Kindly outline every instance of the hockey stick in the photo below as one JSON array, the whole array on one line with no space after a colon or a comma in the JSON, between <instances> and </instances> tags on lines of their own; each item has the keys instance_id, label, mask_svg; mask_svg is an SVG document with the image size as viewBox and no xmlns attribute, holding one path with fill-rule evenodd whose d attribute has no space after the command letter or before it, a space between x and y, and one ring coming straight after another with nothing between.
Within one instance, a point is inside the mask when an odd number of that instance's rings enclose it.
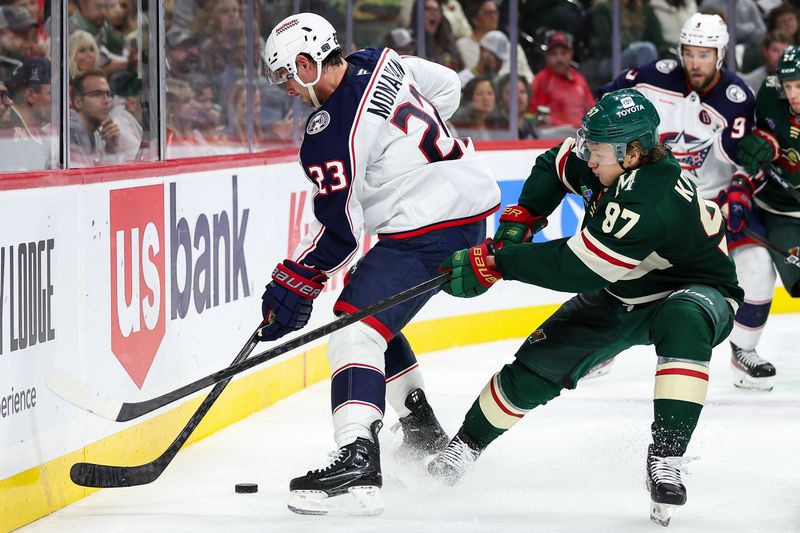
<instances>
[{"instance_id":1,"label":"hockey stick","mask_svg":"<svg viewBox=\"0 0 800 533\"><path fill-rule=\"evenodd\" d=\"M800 203L800 191L792 186L789 182L778 173L772 165L765 166L768 176L773 179L777 184L792 196L794 200Z\"/></svg>"},{"instance_id":2,"label":"hockey stick","mask_svg":"<svg viewBox=\"0 0 800 533\"><path fill-rule=\"evenodd\" d=\"M789 263L798 268L800 268L800 257L789 252L779 247L767 239L745 226L742 231L745 235L777 254L783 256L787 261Z\"/></svg>"},{"instance_id":3,"label":"hockey stick","mask_svg":"<svg viewBox=\"0 0 800 533\"><path fill-rule=\"evenodd\" d=\"M161 475L190 437L232 378L228 378L217 383L192 416L178 435L165 451L157 458L147 463L135 466L120 466L81 462L76 463L71 467L70 476L73 483L81 486L103 488L138 486L153 482ZM230 365L235 365L248 357L259 342L258 337L258 331L263 324L259 325Z\"/></svg>"},{"instance_id":4,"label":"hockey stick","mask_svg":"<svg viewBox=\"0 0 800 533\"><path fill-rule=\"evenodd\" d=\"M78 407L110 420L121 422L133 420L205 388L279 356L349 325L362 320L400 303L435 289L450 277L448 273L443 273L425 282L387 298L384 300L350 315L345 315L331 322L273 348L260 353L240 362L157 397L139 402L123 402L103 397L88 390L86 386L65 373L52 372L48 378L47 383L50 390L66 401Z\"/></svg>"}]
</instances>

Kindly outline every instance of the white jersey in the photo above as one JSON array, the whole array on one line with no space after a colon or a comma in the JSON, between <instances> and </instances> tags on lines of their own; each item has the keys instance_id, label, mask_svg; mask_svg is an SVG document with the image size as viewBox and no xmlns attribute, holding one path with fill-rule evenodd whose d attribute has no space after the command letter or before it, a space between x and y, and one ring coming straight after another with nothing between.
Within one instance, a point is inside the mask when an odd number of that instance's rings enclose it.
<instances>
[{"instance_id":1,"label":"white jersey","mask_svg":"<svg viewBox=\"0 0 800 533\"><path fill-rule=\"evenodd\" d=\"M693 90L686 82L684 71L676 60L665 59L634 69L627 70L600 90L604 93L631 86L643 93L658 110L661 122L658 129L660 141L670 148L684 170L693 180L700 194L707 199L714 198L729 185L734 174L744 172L738 162L736 151L739 140L750 132L754 124L755 99L753 93L740 78L730 71L723 71L721 79L710 91L700 94Z\"/></svg>"},{"instance_id":2,"label":"white jersey","mask_svg":"<svg viewBox=\"0 0 800 533\"><path fill-rule=\"evenodd\" d=\"M391 49L364 49L347 57L348 69L340 85L320 108L308 118L304 140L300 150L300 160L307 177L316 186L313 202L315 220L293 254L294 260L330 274L346 265L356 252L362 230L383 238L406 238L437 229L481 220L499 209L500 192L488 166L476 153L471 139L452 138L444 122L456 111L460 98L460 86L457 74L448 68L414 57L401 57Z\"/></svg>"}]
</instances>

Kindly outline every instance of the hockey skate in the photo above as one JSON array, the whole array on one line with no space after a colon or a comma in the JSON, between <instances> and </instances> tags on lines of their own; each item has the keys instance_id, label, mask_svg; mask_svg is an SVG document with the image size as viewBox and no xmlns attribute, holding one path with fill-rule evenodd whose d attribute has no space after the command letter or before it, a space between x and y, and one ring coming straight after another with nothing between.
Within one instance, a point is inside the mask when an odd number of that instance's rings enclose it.
<instances>
[{"instance_id":1,"label":"hockey skate","mask_svg":"<svg viewBox=\"0 0 800 533\"><path fill-rule=\"evenodd\" d=\"M310 471L304 476L293 479L290 483L290 496L288 507L294 513L312 515L324 515L329 514L355 516L370 516L382 513L383 504L380 492L382 481L378 436L382 423L379 419L372 424L371 429L373 440L358 438L353 442L342 447L333 461L325 468Z\"/></svg>"},{"instance_id":2,"label":"hockey skate","mask_svg":"<svg viewBox=\"0 0 800 533\"><path fill-rule=\"evenodd\" d=\"M448 485L454 485L475 462L480 455L483 449L471 442L464 432L463 427L442 452L441 452L429 463L427 468L430 475L436 479Z\"/></svg>"},{"instance_id":3,"label":"hockey skate","mask_svg":"<svg viewBox=\"0 0 800 533\"><path fill-rule=\"evenodd\" d=\"M402 429L403 439L395 455L396 459L405 462L420 462L425 456L435 454L441 451L447 446L449 439L439 423L422 389L417 388L410 393L405 400L405 406L412 412L408 415L400 418L398 424L393 427L393 432Z\"/></svg>"},{"instance_id":4,"label":"hockey skate","mask_svg":"<svg viewBox=\"0 0 800 533\"><path fill-rule=\"evenodd\" d=\"M739 347L731 342L732 353L731 362L733 368L734 376L733 385L739 388L762 391L771 391L773 388L773 379L776 374L776 369L772 364L760 357L755 350L747 350Z\"/></svg>"},{"instance_id":5,"label":"hockey skate","mask_svg":"<svg viewBox=\"0 0 800 533\"><path fill-rule=\"evenodd\" d=\"M673 507L685 504L687 498L686 489L682 482L681 475L681 467L687 460L682 457L663 457L654 455L653 445L649 445L646 467L646 486L650 493L651 497L650 517L652 521L666 528L670 523Z\"/></svg>"}]
</instances>

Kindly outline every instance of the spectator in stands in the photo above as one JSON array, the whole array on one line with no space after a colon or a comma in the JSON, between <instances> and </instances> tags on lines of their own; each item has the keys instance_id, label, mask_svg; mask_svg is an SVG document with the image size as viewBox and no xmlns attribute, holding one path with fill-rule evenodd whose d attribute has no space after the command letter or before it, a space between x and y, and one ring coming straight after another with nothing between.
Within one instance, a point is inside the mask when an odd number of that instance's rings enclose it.
<instances>
[{"instance_id":1,"label":"spectator in stands","mask_svg":"<svg viewBox=\"0 0 800 533\"><path fill-rule=\"evenodd\" d=\"M463 62L457 47L448 21L443 15L443 8L440 0L425 0L424 7L424 18L426 59L443 65L457 71L462 68ZM416 31L416 10L412 10L411 20L411 32Z\"/></svg>"},{"instance_id":2,"label":"spectator in stands","mask_svg":"<svg viewBox=\"0 0 800 533\"><path fill-rule=\"evenodd\" d=\"M111 108L112 95L105 73L98 69L91 69L80 73L73 79L72 104L69 115L70 157L70 165L74 167L85 167L118 161L120 130L118 126L109 115Z\"/></svg>"},{"instance_id":3,"label":"spectator in stands","mask_svg":"<svg viewBox=\"0 0 800 533\"><path fill-rule=\"evenodd\" d=\"M769 15L767 22L767 29L770 31L777 31L793 39L793 44L800 44L800 21L797 10L795 7L788 3L784 3L772 10Z\"/></svg>"},{"instance_id":4,"label":"spectator in stands","mask_svg":"<svg viewBox=\"0 0 800 533\"><path fill-rule=\"evenodd\" d=\"M112 34L114 38L123 41L132 33L136 30L136 26L132 18L130 0L109 0L107 15L107 19L111 28Z\"/></svg>"},{"instance_id":5,"label":"spectator in stands","mask_svg":"<svg viewBox=\"0 0 800 533\"><path fill-rule=\"evenodd\" d=\"M735 40L737 44L756 45L760 42L766 31L766 25L757 4L754 0L737 0L734 2L735 14ZM727 0L702 0L699 6L700 10L710 9L718 9L727 13Z\"/></svg>"},{"instance_id":6,"label":"spectator in stands","mask_svg":"<svg viewBox=\"0 0 800 533\"><path fill-rule=\"evenodd\" d=\"M0 128L4 131L0 132L0 136L7 136L7 131L8 123L10 119L13 101L7 88L4 83L0 80Z\"/></svg>"},{"instance_id":7,"label":"spectator in stands","mask_svg":"<svg viewBox=\"0 0 800 533\"><path fill-rule=\"evenodd\" d=\"M69 33L79 30L87 31L95 38L100 48L105 47L112 53L118 55L123 55L123 43L118 40L112 40L109 42L112 32L111 26L107 18L108 9L109 5L108 0L77 0L75 3L76 8L69 20Z\"/></svg>"},{"instance_id":8,"label":"spectator in stands","mask_svg":"<svg viewBox=\"0 0 800 533\"><path fill-rule=\"evenodd\" d=\"M106 17L108 12L108 0L77 0L77 8L69 20L69 34L79 30L86 31L94 37L100 53L100 59L97 66L108 75L128 68L131 62L130 58L125 55L124 41L115 36L112 28Z\"/></svg>"},{"instance_id":9,"label":"spectator in stands","mask_svg":"<svg viewBox=\"0 0 800 533\"><path fill-rule=\"evenodd\" d=\"M238 0L217 0L205 3L197 16L192 34L199 37L200 58L203 72L209 75L214 75L223 71L234 55L239 37L244 33L244 23L242 19Z\"/></svg>"},{"instance_id":10,"label":"spectator in stands","mask_svg":"<svg viewBox=\"0 0 800 533\"><path fill-rule=\"evenodd\" d=\"M662 31L658 19L649 3L644 0L621 0L621 28L622 68L634 68L658 59L660 50L665 48ZM600 62L599 69L602 77L609 78L616 74L611 72L611 47L612 31L611 4L610 0L597 0L590 11L592 30L590 38L590 46L596 57L603 58Z\"/></svg>"},{"instance_id":11,"label":"spectator in stands","mask_svg":"<svg viewBox=\"0 0 800 533\"><path fill-rule=\"evenodd\" d=\"M463 69L459 74L462 88L466 86L469 81L477 77L488 78L494 85L504 62L508 61L510 45L506 35L499 31L495 30L487 33L481 38L479 61L475 67L468 69Z\"/></svg>"},{"instance_id":12,"label":"spectator in stands","mask_svg":"<svg viewBox=\"0 0 800 533\"><path fill-rule=\"evenodd\" d=\"M28 56L35 42L36 22L24 7L8 5L0 7L0 79L6 80L19 65L24 58Z\"/></svg>"},{"instance_id":13,"label":"spectator in stands","mask_svg":"<svg viewBox=\"0 0 800 533\"><path fill-rule=\"evenodd\" d=\"M100 53L94 37L88 32L82 30L78 30L70 35L69 42L68 56L69 72L70 79L72 79L81 72L97 68L100 60Z\"/></svg>"},{"instance_id":14,"label":"spectator in stands","mask_svg":"<svg viewBox=\"0 0 800 533\"><path fill-rule=\"evenodd\" d=\"M222 133L222 108L217 102L217 98L214 85L210 80L202 76L193 76L191 84L196 99L200 108L199 120L196 127L207 141L212 143L220 140Z\"/></svg>"},{"instance_id":15,"label":"spectator in stands","mask_svg":"<svg viewBox=\"0 0 800 533\"><path fill-rule=\"evenodd\" d=\"M247 146L248 142L248 116L261 117L261 96L260 91L255 90L253 94L253 104L252 115L248 114L247 109L247 86L243 80L239 80L233 87L229 95L227 112L228 120L228 139L231 144L235 144ZM264 135L260 120L253 120L253 137L254 145L263 141Z\"/></svg>"},{"instance_id":16,"label":"spectator in stands","mask_svg":"<svg viewBox=\"0 0 800 533\"><path fill-rule=\"evenodd\" d=\"M119 154L119 161L137 161L141 159L140 153L144 136L143 122L142 95L142 82L134 72L126 70L110 76L109 85L113 95L112 106L109 116L120 129Z\"/></svg>"},{"instance_id":17,"label":"spectator in stands","mask_svg":"<svg viewBox=\"0 0 800 533\"><path fill-rule=\"evenodd\" d=\"M10 121L10 127L14 128L14 139L32 140L40 146L45 145L42 136L50 134L49 127L51 120L51 63L46 57L34 56L23 60L22 64L6 82L6 86L11 94L14 104ZM35 166L31 168L46 168L43 166Z\"/></svg>"},{"instance_id":18,"label":"spectator in stands","mask_svg":"<svg viewBox=\"0 0 800 533\"><path fill-rule=\"evenodd\" d=\"M533 96L528 110L532 113L537 113L540 106L548 107L550 112L541 125L547 127L556 127L567 126L573 130L580 127L583 115L594 105L595 100L586 80L571 64L573 57L572 36L563 32L554 31L549 34L546 43L546 67L535 76L533 84Z\"/></svg>"},{"instance_id":19,"label":"spectator in stands","mask_svg":"<svg viewBox=\"0 0 800 533\"><path fill-rule=\"evenodd\" d=\"M763 62L763 65L746 74L739 74L743 81L752 89L754 93L757 93L766 77L770 75L774 74L781 56L786 48L793 44L792 38L776 31L771 31L766 33L762 40L759 48Z\"/></svg>"},{"instance_id":20,"label":"spectator in stands","mask_svg":"<svg viewBox=\"0 0 800 533\"><path fill-rule=\"evenodd\" d=\"M497 4L490 0L478 1L469 5L467 15L473 26L472 36L459 39L456 43L463 62L464 68L471 68L477 65L480 55L480 42L484 35L490 31L497 30L499 22L499 10ZM518 73L530 79L534 76L522 47L517 44L517 57ZM508 63L501 68L500 73L508 72Z\"/></svg>"},{"instance_id":21,"label":"spectator in stands","mask_svg":"<svg viewBox=\"0 0 800 533\"><path fill-rule=\"evenodd\" d=\"M168 158L181 157L196 155L208 155L212 153L208 146L208 142L197 128L197 126L201 119L201 108L195 97L192 87L185 81L174 79L167 79L167 130L166 141Z\"/></svg>"},{"instance_id":22,"label":"spectator in stands","mask_svg":"<svg viewBox=\"0 0 800 533\"><path fill-rule=\"evenodd\" d=\"M39 0L4 0L0 4L5 4L19 6L24 8L29 12L30 16L37 24L37 30L34 35L32 46L29 54L35 56L50 56L50 39L45 27L45 23L42 11L44 7L44 3L40 4Z\"/></svg>"},{"instance_id":23,"label":"spectator in stands","mask_svg":"<svg viewBox=\"0 0 800 533\"><path fill-rule=\"evenodd\" d=\"M528 110L531 94L531 83L523 77L518 77L517 89L518 117L518 139L524 139L537 138L537 117ZM497 92L501 95L499 105L500 116L507 125L510 121L510 105L512 94L509 75L504 75L497 82Z\"/></svg>"},{"instance_id":24,"label":"spectator in stands","mask_svg":"<svg viewBox=\"0 0 800 533\"><path fill-rule=\"evenodd\" d=\"M50 82L51 68L50 61L40 56L34 56L23 60L22 64L6 82L6 86L14 103L8 119L2 126L6 138L0 160L0 171L36 170L50 168L52 159L51 154L51 89Z\"/></svg>"},{"instance_id":25,"label":"spectator in stands","mask_svg":"<svg viewBox=\"0 0 800 533\"><path fill-rule=\"evenodd\" d=\"M442 5L444 18L446 18L450 25L454 39L458 39L464 37L469 37L472 33L472 28L464 12L460 2L457 0L443 0Z\"/></svg>"},{"instance_id":26,"label":"spectator in stands","mask_svg":"<svg viewBox=\"0 0 800 533\"><path fill-rule=\"evenodd\" d=\"M479 57L479 44L482 37L490 31L497 30L499 25L499 9L496 3L490 0L473 0L473 3L467 5L466 14L468 19L472 26L472 36L459 38L456 43L465 68L472 68L477 64Z\"/></svg>"},{"instance_id":27,"label":"spectator in stands","mask_svg":"<svg viewBox=\"0 0 800 533\"><path fill-rule=\"evenodd\" d=\"M675 49L676 53L681 29L683 24L686 20L697 12L697 4L695 0L650 0L650 4L659 22L661 29L665 47Z\"/></svg>"},{"instance_id":28,"label":"spectator in stands","mask_svg":"<svg viewBox=\"0 0 800 533\"><path fill-rule=\"evenodd\" d=\"M165 51L165 59L166 75L168 79L179 79L185 81L201 71L198 43L198 39L190 35L187 31L177 28L173 28L166 32L165 40L166 44Z\"/></svg>"},{"instance_id":29,"label":"spectator in stands","mask_svg":"<svg viewBox=\"0 0 800 533\"><path fill-rule=\"evenodd\" d=\"M399 27L391 30L385 38L384 46L393 49L401 55L416 55L416 42L408 29Z\"/></svg>"},{"instance_id":30,"label":"spectator in stands","mask_svg":"<svg viewBox=\"0 0 800 533\"><path fill-rule=\"evenodd\" d=\"M470 137L475 140L487 140L506 136L506 130L502 129L503 123L496 106L496 96L492 82L485 78L474 78L465 86L463 93L462 104L453 116L451 121L460 136Z\"/></svg>"}]
</instances>

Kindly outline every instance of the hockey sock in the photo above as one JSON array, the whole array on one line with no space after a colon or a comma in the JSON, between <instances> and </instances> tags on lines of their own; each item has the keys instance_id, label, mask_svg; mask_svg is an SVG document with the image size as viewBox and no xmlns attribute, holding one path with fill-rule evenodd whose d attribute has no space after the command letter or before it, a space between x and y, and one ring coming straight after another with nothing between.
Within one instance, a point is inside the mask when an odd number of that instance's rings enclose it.
<instances>
[{"instance_id":1,"label":"hockey sock","mask_svg":"<svg viewBox=\"0 0 800 533\"><path fill-rule=\"evenodd\" d=\"M735 263L738 280L745 293L745 302L736 314L733 330L730 339L735 345L746 350L754 350L759 341L769 313L774 291L776 275L769 252L765 248L758 246L745 246L731 251Z\"/></svg>"},{"instance_id":2,"label":"hockey sock","mask_svg":"<svg viewBox=\"0 0 800 533\"><path fill-rule=\"evenodd\" d=\"M509 429L529 411L535 407L546 403L560 394L561 386L541 377L516 360L512 363L506 365L492 377L467 413L462 428L470 440L482 449Z\"/></svg>"},{"instance_id":3,"label":"hockey sock","mask_svg":"<svg viewBox=\"0 0 800 533\"><path fill-rule=\"evenodd\" d=\"M653 340L659 357L656 369L654 400L654 422L651 427L654 445L654 454L661 456L683 456L699 419L706 396L708 385L708 368L714 331L709 318L699 306L688 300L674 300L664 304L654 317L652 330Z\"/></svg>"}]
</instances>

